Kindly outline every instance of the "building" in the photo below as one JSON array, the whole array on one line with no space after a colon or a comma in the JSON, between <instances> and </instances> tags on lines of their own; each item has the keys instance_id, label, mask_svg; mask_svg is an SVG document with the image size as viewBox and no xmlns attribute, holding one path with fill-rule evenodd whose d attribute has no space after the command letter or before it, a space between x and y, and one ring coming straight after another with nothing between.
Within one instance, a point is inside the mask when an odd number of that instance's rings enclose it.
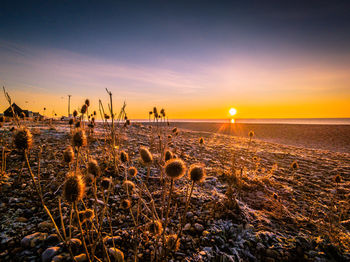
<instances>
[{"instance_id":1,"label":"building","mask_svg":"<svg viewBox=\"0 0 350 262\"><path fill-rule=\"evenodd\" d=\"M13 117L13 112L14 111L17 116L18 115L20 117L24 117L22 116L29 117L33 117L35 115L41 115L38 113L33 113L32 111L26 110L21 109L19 106L14 103L12 105L13 110L12 112L12 110L11 107L9 107L4 111L3 115L7 117Z\"/></svg>"}]
</instances>

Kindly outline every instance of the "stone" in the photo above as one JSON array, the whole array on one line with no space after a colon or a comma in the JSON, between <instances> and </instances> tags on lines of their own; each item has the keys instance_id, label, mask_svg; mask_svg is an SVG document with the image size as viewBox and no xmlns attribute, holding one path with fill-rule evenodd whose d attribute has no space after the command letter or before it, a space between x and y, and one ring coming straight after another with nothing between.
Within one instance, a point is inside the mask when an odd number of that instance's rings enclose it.
<instances>
[{"instance_id":1,"label":"stone","mask_svg":"<svg viewBox=\"0 0 350 262\"><path fill-rule=\"evenodd\" d=\"M33 247L40 241L42 241L46 239L47 235L48 234L44 233L37 232L32 234L31 234L24 237L21 241L21 245L24 247Z\"/></svg>"},{"instance_id":2,"label":"stone","mask_svg":"<svg viewBox=\"0 0 350 262\"><path fill-rule=\"evenodd\" d=\"M188 223L184 226L183 230L186 231L190 230L191 226L191 225L192 224Z\"/></svg>"},{"instance_id":3,"label":"stone","mask_svg":"<svg viewBox=\"0 0 350 262\"><path fill-rule=\"evenodd\" d=\"M53 247L50 247L45 250L42 254L42 262L50 262L54 256L55 256L59 253L60 249L60 247L56 247L57 246Z\"/></svg>"},{"instance_id":4,"label":"stone","mask_svg":"<svg viewBox=\"0 0 350 262\"><path fill-rule=\"evenodd\" d=\"M194 227L197 232L201 232L205 229L204 228L201 224L197 223L196 224L195 222Z\"/></svg>"},{"instance_id":5,"label":"stone","mask_svg":"<svg viewBox=\"0 0 350 262\"><path fill-rule=\"evenodd\" d=\"M74 256L74 258L77 262L81 262L88 261L87 255L85 253L81 253L83 254L80 254L76 256Z\"/></svg>"}]
</instances>

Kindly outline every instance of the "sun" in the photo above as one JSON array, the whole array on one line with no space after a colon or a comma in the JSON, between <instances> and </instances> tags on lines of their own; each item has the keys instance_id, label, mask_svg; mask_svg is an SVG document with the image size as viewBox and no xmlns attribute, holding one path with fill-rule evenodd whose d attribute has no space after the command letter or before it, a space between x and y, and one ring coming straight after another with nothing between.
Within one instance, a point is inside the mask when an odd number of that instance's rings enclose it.
<instances>
[{"instance_id":1,"label":"sun","mask_svg":"<svg viewBox=\"0 0 350 262\"><path fill-rule=\"evenodd\" d=\"M230 115L232 116L236 115L237 111L235 108L231 108L229 111Z\"/></svg>"}]
</instances>

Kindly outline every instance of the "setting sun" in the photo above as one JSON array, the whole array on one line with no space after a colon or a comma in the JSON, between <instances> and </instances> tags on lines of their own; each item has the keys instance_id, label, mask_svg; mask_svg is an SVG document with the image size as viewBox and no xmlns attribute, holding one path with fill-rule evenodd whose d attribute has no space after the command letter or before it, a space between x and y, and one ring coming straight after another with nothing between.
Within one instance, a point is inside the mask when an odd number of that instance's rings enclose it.
<instances>
[{"instance_id":1,"label":"setting sun","mask_svg":"<svg viewBox=\"0 0 350 262\"><path fill-rule=\"evenodd\" d=\"M235 108L231 108L229 111L230 115L232 116L236 115L237 111Z\"/></svg>"}]
</instances>

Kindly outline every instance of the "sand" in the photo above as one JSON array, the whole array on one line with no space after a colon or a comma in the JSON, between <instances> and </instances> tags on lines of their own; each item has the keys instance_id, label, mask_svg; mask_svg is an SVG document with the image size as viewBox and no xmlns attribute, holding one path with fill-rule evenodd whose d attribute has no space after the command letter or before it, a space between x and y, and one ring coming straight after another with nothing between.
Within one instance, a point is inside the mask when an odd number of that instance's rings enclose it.
<instances>
[{"instance_id":1,"label":"sand","mask_svg":"<svg viewBox=\"0 0 350 262\"><path fill-rule=\"evenodd\" d=\"M187 122L177 122L172 124L182 128L191 130L227 134L235 136L244 137L248 136L249 131L253 130L255 133L255 139L270 142L287 145L291 145L299 147L327 150L338 152L350 153L350 125L316 125L294 124L233 124Z\"/></svg>"}]
</instances>

